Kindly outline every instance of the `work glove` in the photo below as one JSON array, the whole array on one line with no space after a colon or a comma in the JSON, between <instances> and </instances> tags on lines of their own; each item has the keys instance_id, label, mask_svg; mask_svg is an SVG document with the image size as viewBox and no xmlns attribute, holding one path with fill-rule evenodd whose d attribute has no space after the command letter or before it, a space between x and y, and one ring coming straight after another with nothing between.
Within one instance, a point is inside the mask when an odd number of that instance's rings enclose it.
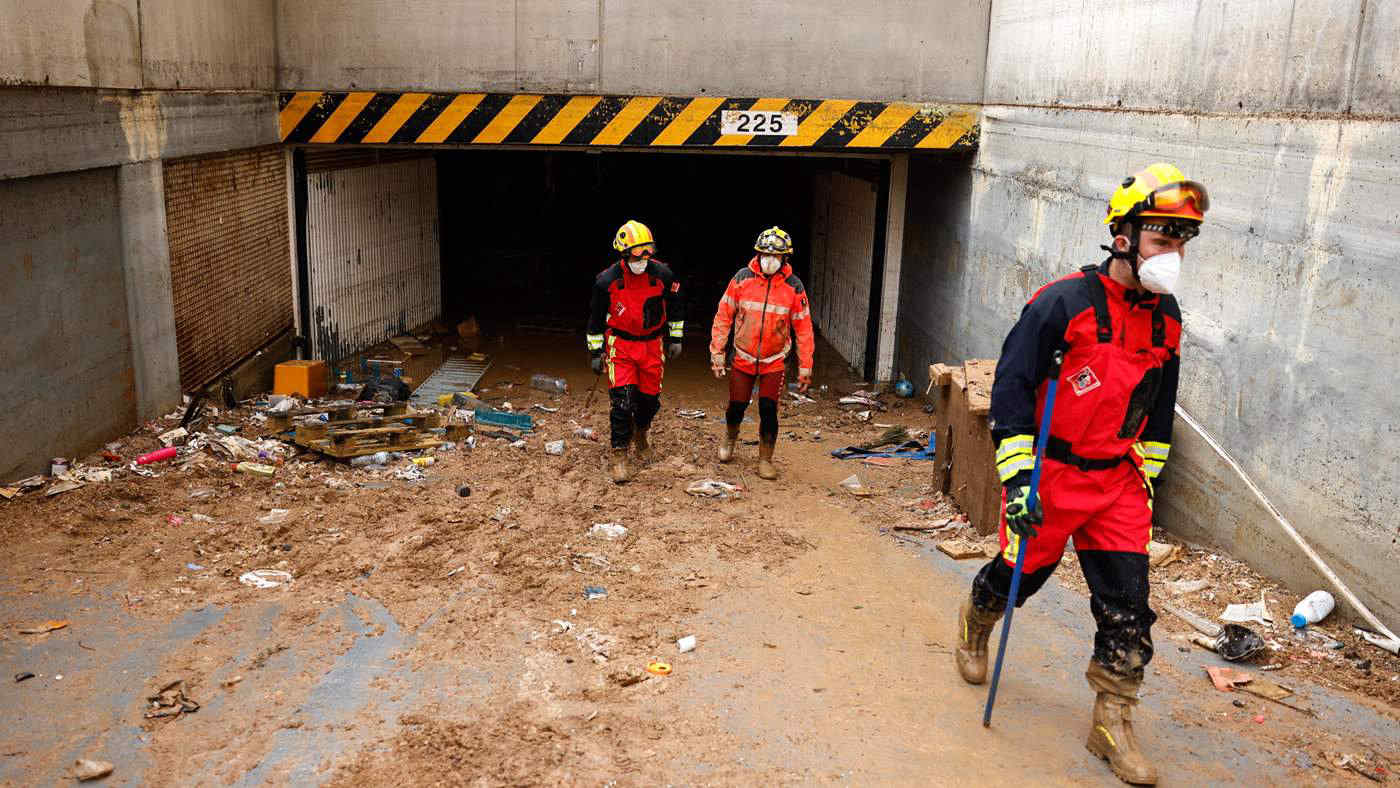
<instances>
[{"instance_id":1,"label":"work glove","mask_svg":"<svg viewBox=\"0 0 1400 788\"><path fill-rule=\"evenodd\" d=\"M725 358L723 354L712 354L711 359L711 369L716 379L722 378L726 375Z\"/></svg>"},{"instance_id":2,"label":"work glove","mask_svg":"<svg viewBox=\"0 0 1400 788\"><path fill-rule=\"evenodd\" d=\"M603 368L603 357L601 353L591 353L590 366L591 370L597 375L601 375Z\"/></svg>"},{"instance_id":3,"label":"work glove","mask_svg":"<svg viewBox=\"0 0 1400 788\"><path fill-rule=\"evenodd\" d=\"M1042 522L1042 513L1039 508L1031 510L1029 500L1030 494L1029 473L1021 472L1004 486L1005 504L1004 511L1007 529L1022 538L1034 538L1037 534L1034 526Z\"/></svg>"},{"instance_id":4,"label":"work glove","mask_svg":"<svg viewBox=\"0 0 1400 788\"><path fill-rule=\"evenodd\" d=\"M670 360L675 360L682 354L682 342L673 342L667 345L667 355Z\"/></svg>"},{"instance_id":5,"label":"work glove","mask_svg":"<svg viewBox=\"0 0 1400 788\"><path fill-rule=\"evenodd\" d=\"M799 375L798 380L798 391L805 394L810 388L812 381L812 377L809 373L808 375Z\"/></svg>"}]
</instances>

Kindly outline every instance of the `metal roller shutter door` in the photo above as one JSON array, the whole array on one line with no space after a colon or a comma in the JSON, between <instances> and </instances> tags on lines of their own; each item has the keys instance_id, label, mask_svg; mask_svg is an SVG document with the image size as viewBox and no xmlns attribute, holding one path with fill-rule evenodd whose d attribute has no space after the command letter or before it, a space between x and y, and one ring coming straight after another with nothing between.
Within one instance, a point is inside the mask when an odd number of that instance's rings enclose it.
<instances>
[{"instance_id":1,"label":"metal roller shutter door","mask_svg":"<svg viewBox=\"0 0 1400 788\"><path fill-rule=\"evenodd\" d=\"M185 391L204 385L293 326L293 296L290 257L285 157L281 147L268 147L201 157L169 160L163 165L173 294L181 386Z\"/></svg>"}]
</instances>

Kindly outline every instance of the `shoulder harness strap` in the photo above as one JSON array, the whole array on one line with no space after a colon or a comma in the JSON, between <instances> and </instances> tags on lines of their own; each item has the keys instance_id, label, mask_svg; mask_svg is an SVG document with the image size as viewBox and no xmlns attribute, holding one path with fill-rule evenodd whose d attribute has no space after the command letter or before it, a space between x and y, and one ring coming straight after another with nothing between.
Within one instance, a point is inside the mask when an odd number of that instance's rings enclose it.
<instances>
[{"instance_id":1,"label":"shoulder harness strap","mask_svg":"<svg viewBox=\"0 0 1400 788\"><path fill-rule=\"evenodd\" d=\"M1164 296L1159 296L1151 315L1151 339L1153 347L1161 348L1165 347L1165 324L1163 312L1163 306Z\"/></svg>"},{"instance_id":2,"label":"shoulder harness strap","mask_svg":"<svg viewBox=\"0 0 1400 788\"><path fill-rule=\"evenodd\" d=\"M1112 341L1113 333L1110 313L1108 308L1106 291L1098 275L1098 265L1089 265L1081 268L1087 293L1096 317L1097 329L1097 338L1100 343L1108 343ZM1154 339L1157 324L1154 318Z\"/></svg>"}]
</instances>

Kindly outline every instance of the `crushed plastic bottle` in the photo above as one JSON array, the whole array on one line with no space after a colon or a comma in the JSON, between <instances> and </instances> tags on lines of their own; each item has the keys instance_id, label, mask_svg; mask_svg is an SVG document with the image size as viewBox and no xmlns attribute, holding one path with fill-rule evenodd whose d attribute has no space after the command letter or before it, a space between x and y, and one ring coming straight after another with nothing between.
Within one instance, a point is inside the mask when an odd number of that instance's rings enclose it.
<instances>
[{"instance_id":1,"label":"crushed plastic bottle","mask_svg":"<svg viewBox=\"0 0 1400 788\"><path fill-rule=\"evenodd\" d=\"M350 464L356 467L362 467L370 465L380 465L387 464L391 457L390 453L386 451L381 451L374 454L355 457L351 459Z\"/></svg>"},{"instance_id":2,"label":"crushed plastic bottle","mask_svg":"<svg viewBox=\"0 0 1400 788\"><path fill-rule=\"evenodd\" d=\"M568 392L568 385L566 379L542 374L534 374L531 379L531 387L551 393L564 394Z\"/></svg>"}]
</instances>

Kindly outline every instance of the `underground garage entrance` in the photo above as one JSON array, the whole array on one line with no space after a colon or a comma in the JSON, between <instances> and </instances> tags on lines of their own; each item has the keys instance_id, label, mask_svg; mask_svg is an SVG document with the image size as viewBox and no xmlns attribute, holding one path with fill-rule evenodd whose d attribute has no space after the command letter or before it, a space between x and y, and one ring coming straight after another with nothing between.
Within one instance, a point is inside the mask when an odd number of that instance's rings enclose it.
<instances>
[{"instance_id":1,"label":"underground garage entrance","mask_svg":"<svg viewBox=\"0 0 1400 788\"><path fill-rule=\"evenodd\" d=\"M365 148L299 149L294 156L298 213L298 332L307 340L310 356L334 362L439 318L447 325L475 317L484 337L551 333L558 351L583 356L583 334L592 279L615 259L610 243L618 225L635 218L651 227L658 241L658 258L670 265L681 282L687 310L686 353L703 356L714 311L730 277L749 260L759 231L778 224L794 237L794 269L806 285L823 354L839 356L839 362L858 378L871 379L889 371L878 369L892 162L889 156L739 155L717 153L441 149L433 152ZM836 358L818 360L830 370Z\"/></svg>"}]
</instances>

